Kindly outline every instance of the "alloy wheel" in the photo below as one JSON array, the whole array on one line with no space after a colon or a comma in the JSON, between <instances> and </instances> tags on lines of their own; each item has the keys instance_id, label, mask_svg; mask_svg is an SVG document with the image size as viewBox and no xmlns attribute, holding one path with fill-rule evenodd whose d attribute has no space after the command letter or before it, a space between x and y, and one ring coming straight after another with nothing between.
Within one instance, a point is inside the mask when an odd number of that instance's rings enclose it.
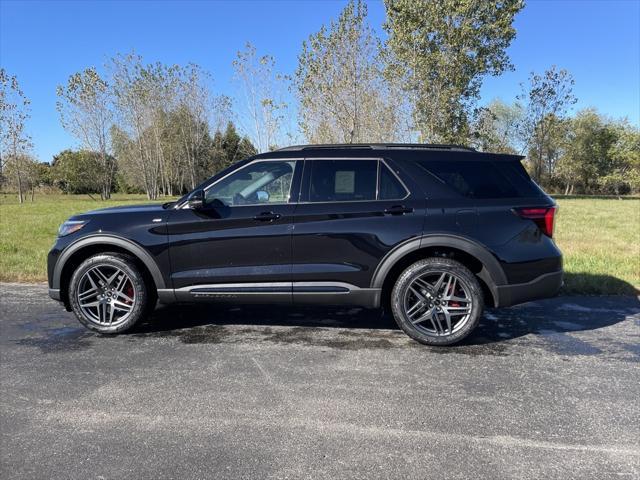
<instances>
[{"instance_id":1,"label":"alloy wheel","mask_svg":"<svg viewBox=\"0 0 640 480\"><path fill-rule=\"evenodd\" d=\"M418 276L410 283L404 294L404 313L414 328L426 335L440 337L451 335L460 330L470 320L473 304L469 288L461 278L450 272L438 271L429 271Z\"/></svg>"},{"instance_id":2,"label":"alloy wheel","mask_svg":"<svg viewBox=\"0 0 640 480\"><path fill-rule=\"evenodd\" d=\"M121 269L111 265L96 265L85 272L78 285L77 294L78 305L86 318L96 325L109 327L116 326L124 322L132 311L136 302L136 295L132 280L127 273Z\"/></svg>"}]
</instances>

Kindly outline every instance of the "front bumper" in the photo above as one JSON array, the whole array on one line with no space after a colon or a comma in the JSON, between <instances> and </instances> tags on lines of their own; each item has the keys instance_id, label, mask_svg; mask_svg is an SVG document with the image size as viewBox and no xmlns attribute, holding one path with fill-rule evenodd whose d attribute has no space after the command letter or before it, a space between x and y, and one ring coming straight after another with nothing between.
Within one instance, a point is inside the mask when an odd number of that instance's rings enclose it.
<instances>
[{"instance_id":1,"label":"front bumper","mask_svg":"<svg viewBox=\"0 0 640 480\"><path fill-rule=\"evenodd\" d=\"M496 286L497 294L497 307L506 307L531 301L555 296L559 291L563 283L563 270L549 273L541 275L533 280L525 283Z\"/></svg>"}]
</instances>

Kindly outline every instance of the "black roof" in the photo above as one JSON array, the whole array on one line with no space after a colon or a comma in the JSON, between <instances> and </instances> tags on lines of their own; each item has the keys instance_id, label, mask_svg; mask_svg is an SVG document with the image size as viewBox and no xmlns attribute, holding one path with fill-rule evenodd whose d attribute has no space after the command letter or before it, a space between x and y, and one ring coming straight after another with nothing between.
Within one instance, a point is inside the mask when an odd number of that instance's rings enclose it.
<instances>
[{"instance_id":1,"label":"black roof","mask_svg":"<svg viewBox=\"0 0 640 480\"><path fill-rule=\"evenodd\" d=\"M421 156L440 159L459 160L520 161L523 157L519 155L502 154L478 151L472 148L459 145L435 144L370 143L372 144L332 144L298 145L286 147L281 149L257 154L251 159L296 158L342 158L346 156L353 159L362 158L368 158L372 156L382 156L401 160L405 159L411 161L415 159L416 152L420 152Z\"/></svg>"},{"instance_id":2,"label":"black roof","mask_svg":"<svg viewBox=\"0 0 640 480\"><path fill-rule=\"evenodd\" d=\"M368 144L356 143L351 144L325 144L295 145L275 150L281 152L316 150L329 150L352 149L383 150L414 150L418 149L435 150L462 151L473 152L477 151L473 148L454 144L424 144L402 143L372 143Z\"/></svg>"}]
</instances>

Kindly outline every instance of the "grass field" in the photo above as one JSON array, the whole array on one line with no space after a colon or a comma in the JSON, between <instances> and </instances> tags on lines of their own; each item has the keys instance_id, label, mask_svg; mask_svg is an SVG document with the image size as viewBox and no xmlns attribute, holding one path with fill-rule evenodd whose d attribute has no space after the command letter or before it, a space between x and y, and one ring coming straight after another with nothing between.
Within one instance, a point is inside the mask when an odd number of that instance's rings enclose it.
<instances>
[{"instance_id":1,"label":"grass field","mask_svg":"<svg viewBox=\"0 0 640 480\"><path fill-rule=\"evenodd\" d=\"M556 226L556 240L565 255L565 293L608 294L635 294L640 287L640 200L594 199L572 199L558 199L560 209ZM54 241L59 224L74 213L110 206L135 203L149 203L145 196L138 195L116 195L108 202L95 201L86 196L52 195L36 195L35 202L18 205L14 195L0 195L0 281L34 282L46 280L46 255Z\"/></svg>"},{"instance_id":2,"label":"grass field","mask_svg":"<svg viewBox=\"0 0 640 480\"><path fill-rule=\"evenodd\" d=\"M93 200L86 195L66 195L60 194L36 195L34 203L28 201L21 205L17 203L16 195L2 194L0 198L0 281L33 282L46 281L46 256L55 240L59 225L73 214L95 209L134 203L150 203L145 195L114 195L110 201Z\"/></svg>"}]
</instances>

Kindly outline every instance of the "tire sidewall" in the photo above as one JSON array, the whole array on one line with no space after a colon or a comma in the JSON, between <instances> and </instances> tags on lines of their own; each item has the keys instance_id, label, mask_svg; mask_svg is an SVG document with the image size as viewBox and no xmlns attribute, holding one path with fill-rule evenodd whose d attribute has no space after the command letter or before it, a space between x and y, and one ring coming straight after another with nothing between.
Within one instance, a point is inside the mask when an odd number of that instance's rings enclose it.
<instances>
[{"instance_id":1,"label":"tire sidewall","mask_svg":"<svg viewBox=\"0 0 640 480\"><path fill-rule=\"evenodd\" d=\"M415 263L408 267L397 280L391 293L391 307L394 318L399 327L408 335L415 340L426 345L450 345L458 342L465 338L476 328L482 313L484 305L482 290L474 274L463 265L454 260L442 258L429 258ZM458 277L467 287L472 298L472 307L470 317L465 325L459 330L449 336L440 337L430 336L417 330L407 317L404 311L404 298L406 290L414 279L431 271L446 272L451 273Z\"/></svg>"},{"instance_id":2,"label":"tire sidewall","mask_svg":"<svg viewBox=\"0 0 640 480\"><path fill-rule=\"evenodd\" d=\"M90 330L106 334L110 334L119 333L128 330L140 320L147 308L149 295L142 275L133 262L127 257L123 255L113 254L99 254L91 257L84 261L74 272L71 278L69 286L69 302L73 311L80 323ZM132 311L124 322L115 326L101 326L94 323L84 315L77 299L77 291L80 281L85 273L92 268L100 265L116 267L122 270L128 275L132 282L136 300Z\"/></svg>"}]
</instances>

